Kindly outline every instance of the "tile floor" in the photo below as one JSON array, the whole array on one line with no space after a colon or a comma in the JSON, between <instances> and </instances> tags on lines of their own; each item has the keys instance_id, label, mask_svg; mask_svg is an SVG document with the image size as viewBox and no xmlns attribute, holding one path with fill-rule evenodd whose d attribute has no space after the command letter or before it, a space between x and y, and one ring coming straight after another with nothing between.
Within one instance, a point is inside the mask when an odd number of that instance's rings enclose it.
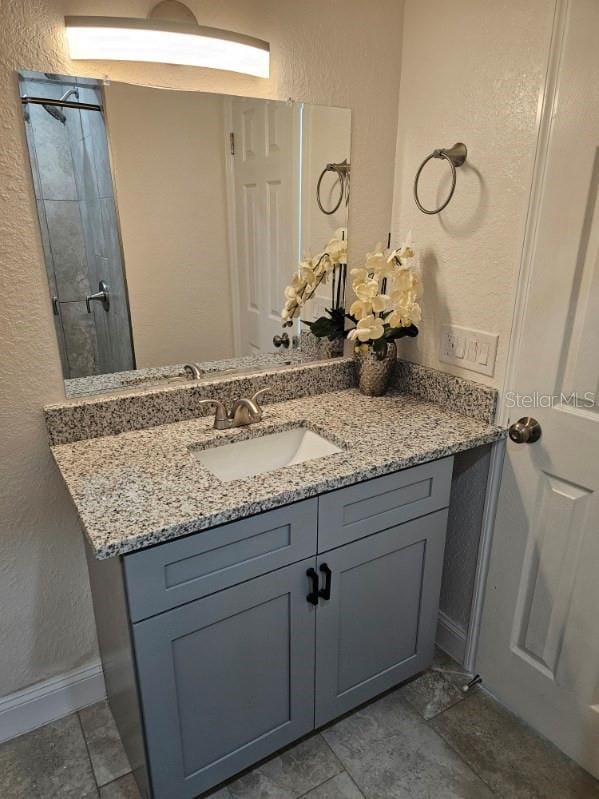
<instances>
[{"instance_id":1,"label":"tile floor","mask_svg":"<svg viewBox=\"0 0 599 799\"><path fill-rule=\"evenodd\" d=\"M211 799L423 799L599 799L599 783L478 688L465 697L459 689L465 680L458 664L439 652L432 669L281 753L209 795ZM102 702L0 746L0 799L140 799L107 704Z\"/></svg>"}]
</instances>

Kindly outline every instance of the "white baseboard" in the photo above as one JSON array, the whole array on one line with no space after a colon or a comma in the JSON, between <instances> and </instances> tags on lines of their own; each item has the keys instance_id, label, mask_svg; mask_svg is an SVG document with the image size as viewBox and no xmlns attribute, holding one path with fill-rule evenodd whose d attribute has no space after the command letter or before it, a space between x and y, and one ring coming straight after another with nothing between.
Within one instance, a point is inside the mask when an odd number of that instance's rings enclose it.
<instances>
[{"instance_id":1,"label":"white baseboard","mask_svg":"<svg viewBox=\"0 0 599 799\"><path fill-rule=\"evenodd\" d=\"M0 742L13 738L70 714L103 699L106 695L101 662L96 662L47 680L7 696L0 699Z\"/></svg>"},{"instance_id":2,"label":"white baseboard","mask_svg":"<svg viewBox=\"0 0 599 799\"><path fill-rule=\"evenodd\" d=\"M437 645L459 663L463 664L466 651L467 631L441 611L439 611L436 641Z\"/></svg>"}]
</instances>

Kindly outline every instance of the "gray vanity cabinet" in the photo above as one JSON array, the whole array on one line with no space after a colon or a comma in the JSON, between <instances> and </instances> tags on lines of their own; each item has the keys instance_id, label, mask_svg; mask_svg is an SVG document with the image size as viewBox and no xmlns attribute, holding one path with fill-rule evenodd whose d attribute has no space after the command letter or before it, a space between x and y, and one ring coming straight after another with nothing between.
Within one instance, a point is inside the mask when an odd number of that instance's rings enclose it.
<instances>
[{"instance_id":1,"label":"gray vanity cabinet","mask_svg":"<svg viewBox=\"0 0 599 799\"><path fill-rule=\"evenodd\" d=\"M314 685L315 607L306 601L306 569L314 564L314 558L278 570L135 624L133 632L138 668L138 680L146 732L146 744L155 799L189 799L314 729Z\"/></svg>"},{"instance_id":2,"label":"gray vanity cabinet","mask_svg":"<svg viewBox=\"0 0 599 799\"><path fill-rule=\"evenodd\" d=\"M452 470L452 457L347 487L165 543L103 562L88 557L98 632L111 708L144 794L155 799L191 799L307 733L427 667L432 660Z\"/></svg>"}]
</instances>

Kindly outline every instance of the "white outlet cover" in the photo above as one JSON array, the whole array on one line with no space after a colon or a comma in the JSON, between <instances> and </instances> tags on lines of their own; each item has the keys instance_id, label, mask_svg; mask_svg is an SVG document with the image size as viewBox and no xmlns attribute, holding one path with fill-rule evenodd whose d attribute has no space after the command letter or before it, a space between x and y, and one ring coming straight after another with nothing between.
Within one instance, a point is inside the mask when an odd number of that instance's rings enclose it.
<instances>
[{"instance_id":1,"label":"white outlet cover","mask_svg":"<svg viewBox=\"0 0 599 799\"><path fill-rule=\"evenodd\" d=\"M494 374L499 335L481 331L460 327L453 325L442 325L440 335L439 360L443 362L453 364L474 372L490 376Z\"/></svg>"}]
</instances>

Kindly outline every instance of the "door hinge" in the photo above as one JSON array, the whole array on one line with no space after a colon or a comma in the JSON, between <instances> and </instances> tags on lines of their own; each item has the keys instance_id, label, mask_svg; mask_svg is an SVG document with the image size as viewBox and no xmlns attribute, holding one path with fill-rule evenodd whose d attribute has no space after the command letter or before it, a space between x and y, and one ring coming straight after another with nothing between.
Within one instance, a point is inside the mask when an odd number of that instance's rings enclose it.
<instances>
[{"instance_id":1,"label":"door hinge","mask_svg":"<svg viewBox=\"0 0 599 799\"><path fill-rule=\"evenodd\" d=\"M230 143L230 151L231 155L235 155L235 135L232 131L229 135Z\"/></svg>"}]
</instances>

